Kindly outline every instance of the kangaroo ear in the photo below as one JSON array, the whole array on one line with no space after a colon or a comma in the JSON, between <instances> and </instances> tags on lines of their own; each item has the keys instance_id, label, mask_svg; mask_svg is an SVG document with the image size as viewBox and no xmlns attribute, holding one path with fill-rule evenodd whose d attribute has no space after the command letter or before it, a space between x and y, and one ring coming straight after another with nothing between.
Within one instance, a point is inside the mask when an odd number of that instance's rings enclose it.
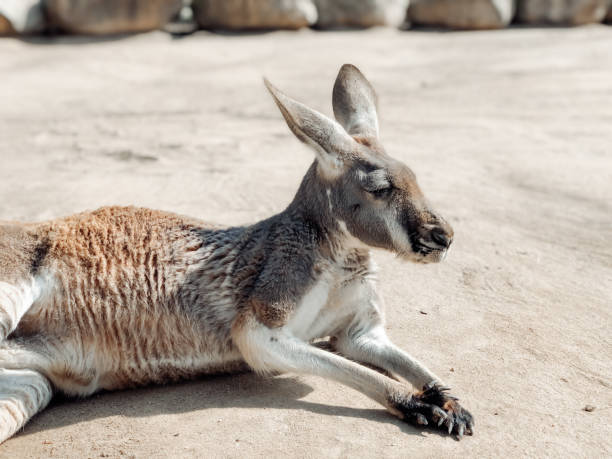
<instances>
[{"instance_id":1,"label":"kangaroo ear","mask_svg":"<svg viewBox=\"0 0 612 459\"><path fill-rule=\"evenodd\" d=\"M273 86L265 77L264 82L291 130L297 138L314 149L321 164L327 169L339 171L343 165L344 159L350 157L357 145L354 139L346 133L344 129L337 122L314 110L292 99Z\"/></svg>"},{"instance_id":2,"label":"kangaroo ear","mask_svg":"<svg viewBox=\"0 0 612 459\"><path fill-rule=\"evenodd\" d=\"M374 140L378 139L377 96L372 86L358 68L350 64L344 64L341 68L334 85L332 97L334 116L351 136Z\"/></svg>"}]
</instances>

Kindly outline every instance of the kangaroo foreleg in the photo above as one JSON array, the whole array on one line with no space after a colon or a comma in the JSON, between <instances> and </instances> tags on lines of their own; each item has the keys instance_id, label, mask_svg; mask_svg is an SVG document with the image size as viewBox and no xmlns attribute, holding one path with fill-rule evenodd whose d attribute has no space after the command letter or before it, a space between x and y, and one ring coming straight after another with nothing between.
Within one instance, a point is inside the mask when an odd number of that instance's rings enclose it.
<instances>
[{"instance_id":1,"label":"kangaroo foreleg","mask_svg":"<svg viewBox=\"0 0 612 459\"><path fill-rule=\"evenodd\" d=\"M291 372L316 375L331 379L358 390L384 406L395 415L402 419L418 424L426 424L443 420L447 417L446 413L438 407L415 398L406 387L396 381L368 368L337 355L318 348L299 340L281 329L270 329L253 318L241 321L238 326L234 326L233 333L234 340L247 363L255 370L261 372Z\"/></svg>"},{"instance_id":2,"label":"kangaroo foreleg","mask_svg":"<svg viewBox=\"0 0 612 459\"><path fill-rule=\"evenodd\" d=\"M392 343L387 336L382 325L377 325L372 328L354 335L346 334L338 336L335 345L337 350L344 355L355 360L380 367L409 381L413 386L420 389L430 383L441 383L441 379L415 358Z\"/></svg>"},{"instance_id":3,"label":"kangaroo foreleg","mask_svg":"<svg viewBox=\"0 0 612 459\"><path fill-rule=\"evenodd\" d=\"M414 396L428 403L441 407L446 411L448 416L445 421L450 434L454 429L461 438L464 432L472 434L474 425L473 418L469 412L460 406L457 399L449 395L440 378L433 373L417 360L391 342L387 336L382 324L377 324L370 329L359 329L359 333L354 334L346 333L339 336L335 344L337 350L346 357L382 368L407 380L417 388L423 390Z\"/></svg>"}]
</instances>

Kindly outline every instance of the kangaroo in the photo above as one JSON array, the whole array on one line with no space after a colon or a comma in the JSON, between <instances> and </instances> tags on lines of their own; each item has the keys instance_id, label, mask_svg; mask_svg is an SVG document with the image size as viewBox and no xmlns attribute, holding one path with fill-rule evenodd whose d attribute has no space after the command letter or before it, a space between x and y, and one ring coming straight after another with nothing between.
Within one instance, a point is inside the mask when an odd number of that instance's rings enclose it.
<instances>
[{"instance_id":1,"label":"kangaroo","mask_svg":"<svg viewBox=\"0 0 612 459\"><path fill-rule=\"evenodd\" d=\"M0 442L10 438L58 392L73 396L87 396L99 390L112 390L173 381L205 374L239 371L246 367L261 373L292 372L326 377L365 393L399 418L416 425L434 425L459 438L474 431L474 420L434 373L390 341L385 332L382 300L376 290L375 267L369 248L383 248L417 264L442 261L454 235L449 224L429 207L410 168L387 155L378 138L377 97L371 84L356 67L346 64L340 68L333 90L334 121L287 96L263 79L291 131L317 155L289 206L279 214L248 227L218 227L191 218L148 209L128 207L109 207L43 223L4 223L0 225ZM330 338L332 352L312 344L318 338Z\"/></svg>"}]
</instances>

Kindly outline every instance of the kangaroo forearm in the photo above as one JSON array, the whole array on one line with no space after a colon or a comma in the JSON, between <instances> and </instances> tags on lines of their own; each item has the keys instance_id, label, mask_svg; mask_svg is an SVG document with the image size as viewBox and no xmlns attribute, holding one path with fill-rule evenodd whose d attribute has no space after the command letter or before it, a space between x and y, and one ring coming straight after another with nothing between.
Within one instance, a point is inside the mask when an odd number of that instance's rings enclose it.
<instances>
[{"instance_id":1,"label":"kangaroo forearm","mask_svg":"<svg viewBox=\"0 0 612 459\"><path fill-rule=\"evenodd\" d=\"M247 363L255 370L261 372L291 372L316 375L337 381L361 392L383 405L387 405L389 394L398 389L399 384L375 371L332 353L320 349L303 342L287 334L281 330L270 329L263 325L253 322L248 328L235 335L235 340Z\"/></svg>"},{"instance_id":2,"label":"kangaroo forearm","mask_svg":"<svg viewBox=\"0 0 612 459\"><path fill-rule=\"evenodd\" d=\"M441 379L431 371L427 367L404 351L392 344L386 347L382 353L377 356L384 362L383 368L402 377L410 382L418 389L422 389L424 385L434 381L441 383Z\"/></svg>"},{"instance_id":3,"label":"kangaroo forearm","mask_svg":"<svg viewBox=\"0 0 612 459\"><path fill-rule=\"evenodd\" d=\"M355 360L376 366L401 377L407 380L417 388L421 390L424 385L434 381L441 382L440 378L419 361L395 345L388 339L382 328L378 327L358 337L346 336L337 341L338 350L344 355Z\"/></svg>"}]
</instances>

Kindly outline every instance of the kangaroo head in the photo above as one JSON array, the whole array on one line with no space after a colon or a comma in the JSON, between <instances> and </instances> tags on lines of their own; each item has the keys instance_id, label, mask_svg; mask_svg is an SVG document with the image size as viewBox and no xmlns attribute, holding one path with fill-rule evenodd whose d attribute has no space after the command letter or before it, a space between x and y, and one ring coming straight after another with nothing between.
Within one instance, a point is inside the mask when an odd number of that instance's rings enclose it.
<instances>
[{"instance_id":1,"label":"kangaroo head","mask_svg":"<svg viewBox=\"0 0 612 459\"><path fill-rule=\"evenodd\" d=\"M355 66L345 64L340 70L333 89L333 110L337 122L288 97L265 80L267 86L292 132L302 141L314 149L317 158L314 170L315 178L307 185L314 189L307 191L324 197L321 212L329 213L340 229L368 246L390 250L409 260L417 262L437 262L443 259L452 241L453 231L449 224L430 207L418 184L414 173L403 163L387 155L378 138L377 96L371 84Z\"/></svg>"}]
</instances>

